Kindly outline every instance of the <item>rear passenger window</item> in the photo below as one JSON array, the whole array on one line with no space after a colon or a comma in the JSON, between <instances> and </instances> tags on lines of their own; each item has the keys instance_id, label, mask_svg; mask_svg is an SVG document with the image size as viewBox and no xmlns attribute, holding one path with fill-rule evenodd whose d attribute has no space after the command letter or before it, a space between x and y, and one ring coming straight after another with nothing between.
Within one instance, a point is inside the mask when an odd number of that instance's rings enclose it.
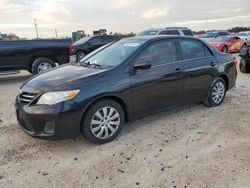
<instances>
[{"instance_id":1,"label":"rear passenger window","mask_svg":"<svg viewBox=\"0 0 250 188\"><path fill-rule=\"evenodd\" d=\"M196 40L180 40L180 44L182 52L183 58L185 59L189 59L200 58L205 57L204 46L202 43Z\"/></svg>"},{"instance_id":2,"label":"rear passenger window","mask_svg":"<svg viewBox=\"0 0 250 188\"><path fill-rule=\"evenodd\" d=\"M140 63L143 62L149 62L153 67L156 66L166 64L177 61L177 52L176 48L175 43L174 41L162 41L153 44L144 50L140 56L138 58L136 62Z\"/></svg>"},{"instance_id":3,"label":"rear passenger window","mask_svg":"<svg viewBox=\"0 0 250 188\"><path fill-rule=\"evenodd\" d=\"M160 35L179 35L179 34L178 30L165 30L167 31L163 31L158 34Z\"/></svg>"}]
</instances>

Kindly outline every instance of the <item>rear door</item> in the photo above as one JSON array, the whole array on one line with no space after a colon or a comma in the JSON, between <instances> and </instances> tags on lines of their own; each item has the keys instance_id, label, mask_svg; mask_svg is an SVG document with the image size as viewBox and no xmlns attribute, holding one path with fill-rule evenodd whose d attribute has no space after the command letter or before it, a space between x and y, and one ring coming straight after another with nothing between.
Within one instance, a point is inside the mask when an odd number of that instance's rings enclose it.
<instances>
[{"instance_id":1,"label":"rear door","mask_svg":"<svg viewBox=\"0 0 250 188\"><path fill-rule=\"evenodd\" d=\"M241 48L241 39L238 37L232 37L230 41L229 51L232 52L239 52Z\"/></svg>"},{"instance_id":2,"label":"rear door","mask_svg":"<svg viewBox=\"0 0 250 188\"><path fill-rule=\"evenodd\" d=\"M184 68L184 74L185 78L184 83L184 96L185 103L190 103L197 102L203 100L206 96L211 85L217 73L217 66L218 68L217 62L211 51L207 47L207 46L198 40L192 39L179 39L179 45L181 53L181 56Z\"/></svg>"},{"instance_id":3,"label":"rear door","mask_svg":"<svg viewBox=\"0 0 250 188\"><path fill-rule=\"evenodd\" d=\"M139 64L143 62L148 62L151 64L151 68L147 70L139 70L130 76L131 82L131 86L132 98L134 106L134 112L136 116L141 116L151 112L157 111L161 109L166 108L172 107L182 103L183 85L183 74L182 72L183 68L182 63L178 61L178 56L177 51L176 44L174 40L162 40L152 44L144 49L142 53L138 56L133 64Z\"/></svg>"}]
</instances>

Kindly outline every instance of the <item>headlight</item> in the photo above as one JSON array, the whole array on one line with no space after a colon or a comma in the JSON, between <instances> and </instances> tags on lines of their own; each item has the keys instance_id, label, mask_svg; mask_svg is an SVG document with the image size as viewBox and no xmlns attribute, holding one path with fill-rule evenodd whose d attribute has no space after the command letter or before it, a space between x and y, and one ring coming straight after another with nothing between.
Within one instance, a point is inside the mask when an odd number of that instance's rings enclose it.
<instances>
[{"instance_id":1,"label":"headlight","mask_svg":"<svg viewBox=\"0 0 250 188\"><path fill-rule=\"evenodd\" d=\"M72 90L70 91L66 91L50 92L46 93L41 96L37 103L38 104L52 105L55 104L68 100L73 99L78 94L80 90Z\"/></svg>"}]
</instances>

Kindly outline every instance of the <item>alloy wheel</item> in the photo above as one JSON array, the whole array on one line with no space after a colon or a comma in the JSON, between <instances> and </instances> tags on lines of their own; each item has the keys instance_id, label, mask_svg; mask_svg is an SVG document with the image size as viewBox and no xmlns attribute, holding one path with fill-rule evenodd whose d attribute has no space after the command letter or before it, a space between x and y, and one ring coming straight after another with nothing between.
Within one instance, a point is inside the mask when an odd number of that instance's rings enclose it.
<instances>
[{"instance_id":1,"label":"alloy wheel","mask_svg":"<svg viewBox=\"0 0 250 188\"><path fill-rule=\"evenodd\" d=\"M90 128L92 133L96 138L101 139L106 139L114 135L117 131L120 125L120 121L121 121L119 112L113 107L108 106L100 109L93 115L91 122Z\"/></svg>"},{"instance_id":2,"label":"alloy wheel","mask_svg":"<svg viewBox=\"0 0 250 188\"><path fill-rule=\"evenodd\" d=\"M217 82L214 86L212 90L212 99L215 104L217 104L221 103L225 95L225 86L223 82Z\"/></svg>"},{"instance_id":3,"label":"alloy wheel","mask_svg":"<svg viewBox=\"0 0 250 188\"><path fill-rule=\"evenodd\" d=\"M51 64L46 62L43 62L39 64L38 67L38 73L40 73L45 71L51 68L52 68Z\"/></svg>"}]
</instances>

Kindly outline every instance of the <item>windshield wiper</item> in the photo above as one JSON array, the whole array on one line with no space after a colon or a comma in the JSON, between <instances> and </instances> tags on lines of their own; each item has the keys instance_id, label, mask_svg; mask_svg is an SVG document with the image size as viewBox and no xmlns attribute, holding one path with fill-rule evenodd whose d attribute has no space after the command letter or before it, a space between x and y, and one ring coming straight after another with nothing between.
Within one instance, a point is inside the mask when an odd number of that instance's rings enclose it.
<instances>
[{"instance_id":1,"label":"windshield wiper","mask_svg":"<svg viewBox=\"0 0 250 188\"><path fill-rule=\"evenodd\" d=\"M102 65L88 62L80 62L80 66L81 65L85 67L88 67L101 68L101 66Z\"/></svg>"}]
</instances>

